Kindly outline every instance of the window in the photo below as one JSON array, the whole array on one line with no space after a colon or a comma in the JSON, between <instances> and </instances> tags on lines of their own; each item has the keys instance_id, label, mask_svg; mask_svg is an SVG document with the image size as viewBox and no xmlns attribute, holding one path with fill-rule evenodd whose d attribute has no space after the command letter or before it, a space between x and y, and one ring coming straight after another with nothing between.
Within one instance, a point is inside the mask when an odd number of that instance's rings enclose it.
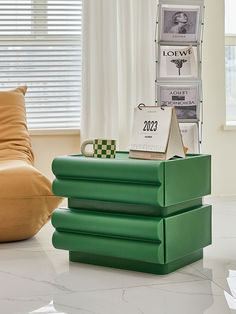
<instances>
[{"instance_id":1,"label":"window","mask_svg":"<svg viewBox=\"0 0 236 314\"><path fill-rule=\"evenodd\" d=\"M79 129L80 123L81 81L82 53L81 41L82 29L82 0L2 0L0 4L0 90L5 90L13 88L17 86L26 84L28 87L26 98L27 118L29 129Z\"/></svg>"},{"instance_id":2,"label":"window","mask_svg":"<svg viewBox=\"0 0 236 314\"><path fill-rule=\"evenodd\" d=\"M236 7L236 0L225 0L225 58L226 80L226 117L227 121L236 121L236 21L235 17Z\"/></svg>"}]
</instances>

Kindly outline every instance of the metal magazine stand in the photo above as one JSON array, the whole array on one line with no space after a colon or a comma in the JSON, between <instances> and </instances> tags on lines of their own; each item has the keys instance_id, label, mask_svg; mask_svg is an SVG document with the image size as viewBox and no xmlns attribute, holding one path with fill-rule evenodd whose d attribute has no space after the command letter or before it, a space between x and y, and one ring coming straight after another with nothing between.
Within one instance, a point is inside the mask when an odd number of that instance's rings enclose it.
<instances>
[{"instance_id":1,"label":"metal magazine stand","mask_svg":"<svg viewBox=\"0 0 236 314\"><path fill-rule=\"evenodd\" d=\"M155 85L155 101L156 105L168 105L166 104L160 91L165 89L174 90L174 89L183 91L186 86L188 90L192 89L192 92L195 96L196 102L196 106L194 110L194 116L182 117L178 117L180 125L184 127L184 123L195 123L198 131L198 152L200 152L202 135L203 114L202 75L202 48L203 40L204 18L204 10L205 12L204 0L159 0L157 6L156 30L155 35L156 76ZM165 75L161 72L161 68L163 67L162 52L164 53L165 47L169 49L171 48L176 49L186 48L190 46L193 46L196 64L196 75L192 76L180 76L180 68L179 71L179 76ZM176 35L167 30L168 19L171 15L171 11L174 15L183 12L190 16L192 13L192 19L191 23L192 31L191 35L186 32L184 35ZM194 20L195 25L192 24ZM195 32L193 35L193 28Z\"/></svg>"}]
</instances>

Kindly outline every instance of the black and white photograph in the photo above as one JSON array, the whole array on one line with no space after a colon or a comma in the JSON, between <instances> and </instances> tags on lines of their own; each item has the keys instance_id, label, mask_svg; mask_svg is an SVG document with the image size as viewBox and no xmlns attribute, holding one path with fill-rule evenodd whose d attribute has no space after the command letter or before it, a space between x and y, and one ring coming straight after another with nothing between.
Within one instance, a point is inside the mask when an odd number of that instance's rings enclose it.
<instances>
[{"instance_id":1,"label":"black and white photograph","mask_svg":"<svg viewBox=\"0 0 236 314\"><path fill-rule=\"evenodd\" d=\"M197 42L198 40L200 17L200 7L195 6L191 8L187 7L183 7L179 8L179 7L172 8L163 6L161 12L162 25L161 32L161 40L166 41L172 41Z\"/></svg>"},{"instance_id":2,"label":"black and white photograph","mask_svg":"<svg viewBox=\"0 0 236 314\"><path fill-rule=\"evenodd\" d=\"M197 56L197 48L192 46L186 47L160 46L160 77L187 78L196 78L198 74L197 64L196 60Z\"/></svg>"},{"instance_id":3,"label":"black and white photograph","mask_svg":"<svg viewBox=\"0 0 236 314\"><path fill-rule=\"evenodd\" d=\"M159 85L158 88L159 89L160 105L165 106L175 106L177 116L179 120L197 120L199 113L199 94L197 85L180 86L170 85Z\"/></svg>"}]
</instances>

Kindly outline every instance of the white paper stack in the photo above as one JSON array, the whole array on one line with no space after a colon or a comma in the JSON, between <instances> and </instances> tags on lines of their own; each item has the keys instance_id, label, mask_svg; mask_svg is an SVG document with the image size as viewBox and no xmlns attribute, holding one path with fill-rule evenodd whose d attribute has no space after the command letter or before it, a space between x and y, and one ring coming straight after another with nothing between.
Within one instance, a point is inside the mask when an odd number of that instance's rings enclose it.
<instances>
[{"instance_id":1,"label":"white paper stack","mask_svg":"<svg viewBox=\"0 0 236 314\"><path fill-rule=\"evenodd\" d=\"M179 123L182 136L184 146L188 149L187 153L190 154L198 154L199 152L199 137L198 124L196 123Z\"/></svg>"}]
</instances>

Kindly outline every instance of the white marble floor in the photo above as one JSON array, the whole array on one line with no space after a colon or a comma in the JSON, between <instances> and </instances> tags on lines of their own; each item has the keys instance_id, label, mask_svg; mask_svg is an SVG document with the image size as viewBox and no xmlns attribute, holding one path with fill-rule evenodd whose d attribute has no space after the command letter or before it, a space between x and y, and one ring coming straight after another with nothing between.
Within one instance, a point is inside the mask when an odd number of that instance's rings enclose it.
<instances>
[{"instance_id":1,"label":"white marble floor","mask_svg":"<svg viewBox=\"0 0 236 314\"><path fill-rule=\"evenodd\" d=\"M207 199L208 203L213 203L213 245L204 250L204 259L166 276L161 276L68 262L68 252L53 249L51 242L51 237L53 229L49 223L36 237L27 241L0 245L0 314L26 314L30 313L45 314L53 313L62 314L167 314L221 314L236 313L236 198L227 198Z\"/></svg>"}]
</instances>

